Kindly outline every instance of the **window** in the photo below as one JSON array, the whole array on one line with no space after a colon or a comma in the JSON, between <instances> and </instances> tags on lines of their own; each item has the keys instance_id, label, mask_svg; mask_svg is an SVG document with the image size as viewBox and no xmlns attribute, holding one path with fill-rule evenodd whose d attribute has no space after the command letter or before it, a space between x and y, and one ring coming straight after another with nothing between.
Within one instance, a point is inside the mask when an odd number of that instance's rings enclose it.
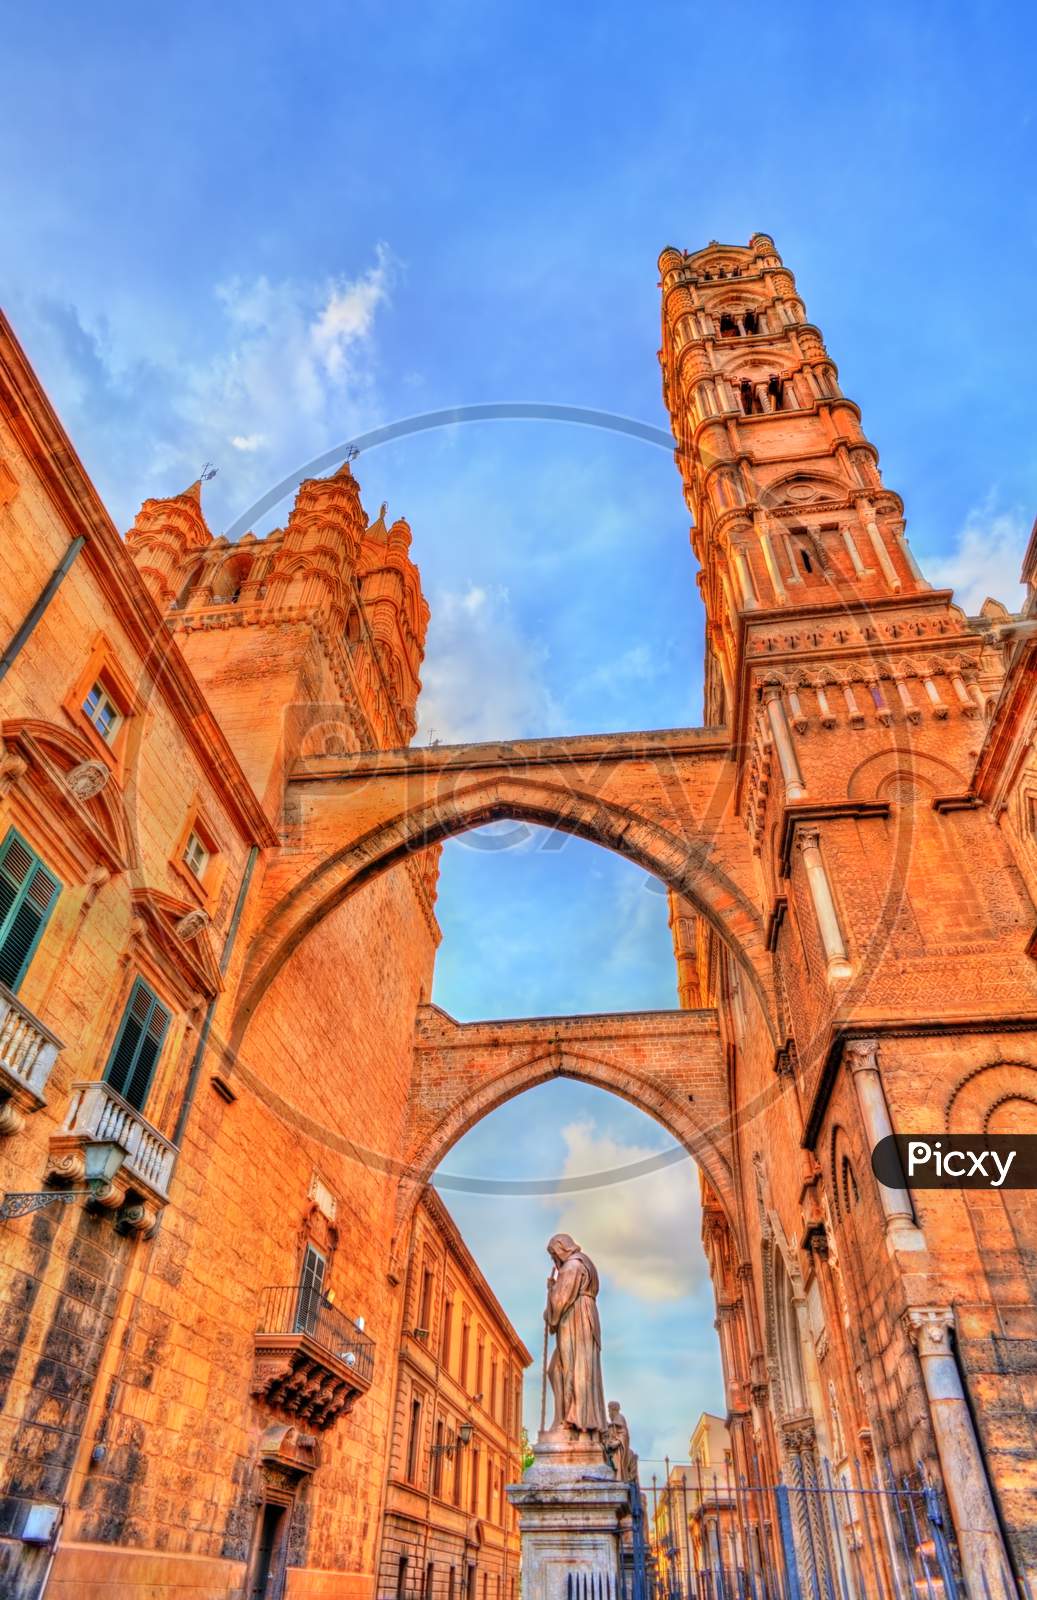
<instances>
[{"instance_id":1,"label":"window","mask_svg":"<svg viewBox=\"0 0 1037 1600\"><path fill-rule=\"evenodd\" d=\"M452 1436L454 1448L453 1460L454 1468L453 1474L452 1497L454 1504L460 1508L462 1501L462 1475L464 1454L456 1434Z\"/></svg>"},{"instance_id":2,"label":"window","mask_svg":"<svg viewBox=\"0 0 1037 1600\"><path fill-rule=\"evenodd\" d=\"M443 1367L449 1367L452 1337L453 1303L452 1295L448 1289L445 1294L442 1314L440 1359Z\"/></svg>"},{"instance_id":3,"label":"window","mask_svg":"<svg viewBox=\"0 0 1037 1600\"><path fill-rule=\"evenodd\" d=\"M477 1346L477 1351L475 1385L475 1394L477 1398L482 1399L483 1391L485 1355L485 1348L484 1337L480 1335Z\"/></svg>"},{"instance_id":4,"label":"window","mask_svg":"<svg viewBox=\"0 0 1037 1600\"><path fill-rule=\"evenodd\" d=\"M466 1315L463 1320L462 1331L459 1379L463 1387L468 1388L468 1377L470 1346L470 1320Z\"/></svg>"},{"instance_id":5,"label":"window","mask_svg":"<svg viewBox=\"0 0 1037 1600\"><path fill-rule=\"evenodd\" d=\"M411 1404L410 1419L405 1476L410 1483L417 1483L418 1461L418 1448L421 1419L421 1398L414 1398Z\"/></svg>"},{"instance_id":6,"label":"window","mask_svg":"<svg viewBox=\"0 0 1037 1600\"><path fill-rule=\"evenodd\" d=\"M308 1242L301 1271L295 1321L296 1331L310 1333L314 1331L323 1298L327 1259L323 1253Z\"/></svg>"},{"instance_id":7,"label":"window","mask_svg":"<svg viewBox=\"0 0 1037 1600\"><path fill-rule=\"evenodd\" d=\"M480 1449L474 1448L472 1455L472 1463L470 1489L470 1511L473 1515L478 1513L478 1501L480 1466Z\"/></svg>"},{"instance_id":8,"label":"window","mask_svg":"<svg viewBox=\"0 0 1037 1600\"><path fill-rule=\"evenodd\" d=\"M448 1585L448 1593L447 1600L456 1600L456 1566L452 1565L449 1570Z\"/></svg>"},{"instance_id":9,"label":"window","mask_svg":"<svg viewBox=\"0 0 1037 1600\"><path fill-rule=\"evenodd\" d=\"M151 1084L154 1072L172 1015L144 980L136 978L103 1078L114 1091L138 1111L143 1109Z\"/></svg>"},{"instance_id":10,"label":"window","mask_svg":"<svg viewBox=\"0 0 1037 1600\"><path fill-rule=\"evenodd\" d=\"M199 881L203 881L210 857L210 853L197 832L192 829L189 833L183 852L182 858L187 867Z\"/></svg>"},{"instance_id":11,"label":"window","mask_svg":"<svg viewBox=\"0 0 1037 1600\"><path fill-rule=\"evenodd\" d=\"M62 701L62 708L77 728L86 734L97 753L121 780L127 751L129 729L139 705L137 689L120 661L118 652L104 635L98 635L80 673Z\"/></svg>"},{"instance_id":12,"label":"window","mask_svg":"<svg viewBox=\"0 0 1037 1600\"><path fill-rule=\"evenodd\" d=\"M179 836L175 841L169 860L179 879L212 916L215 911L226 865L225 859L221 852L216 834L203 809L200 797L196 795L189 806Z\"/></svg>"},{"instance_id":13,"label":"window","mask_svg":"<svg viewBox=\"0 0 1037 1600\"><path fill-rule=\"evenodd\" d=\"M442 1488L443 1461L445 1446L445 1426L443 1420L439 1418L436 1422L432 1460L432 1492L437 1498L442 1496Z\"/></svg>"},{"instance_id":14,"label":"window","mask_svg":"<svg viewBox=\"0 0 1037 1600\"><path fill-rule=\"evenodd\" d=\"M489 1411L492 1417L497 1418L498 1414L498 1361L497 1354L494 1349L491 1353L491 1365Z\"/></svg>"},{"instance_id":15,"label":"window","mask_svg":"<svg viewBox=\"0 0 1037 1600\"><path fill-rule=\"evenodd\" d=\"M401 1600L406 1592L408 1561L407 1555L400 1555L398 1563L396 1592L397 1600Z\"/></svg>"},{"instance_id":16,"label":"window","mask_svg":"<svg viewBox=\"0 0 1037 1600\"><path fill-rule=\"evenodd\" d=\"M432 1269L428 1266L423 1269L417 1327L427 1333L430 1327L431 1307L434 1277Z\"/></svg>"},{"instance_id":17,"label":"window","mask_svg":"<svg viewBox=\"0 0 1037 1600\"><path fill-rule=\"evenodd\" d=\"M108 745L112 743L122 721L121 713L101 681L95 681L89 691L83 703L82 711Z\"/></svg>"},{"instance_id":18,"label":"window","mask_svg":"<svg viewBox=\"0 0 1037 1600\"><path fill-rule=\"evenodd\" d=\"M0 846L0 980L9 990L16 991L28 967L59 893L60 884L16 831L11 829Z\"/></svg>"},{"instance_id":19,"label":"window","mask_svg":"<svg viewBox=\"0 0 1037 1600\"><path fill-rule=\"evenodd\" d=\"M424 1592L424 1600L432 1600L434 1589L434 1563L429 1562L426 1568Z\"/></svg>"}]
</instances>

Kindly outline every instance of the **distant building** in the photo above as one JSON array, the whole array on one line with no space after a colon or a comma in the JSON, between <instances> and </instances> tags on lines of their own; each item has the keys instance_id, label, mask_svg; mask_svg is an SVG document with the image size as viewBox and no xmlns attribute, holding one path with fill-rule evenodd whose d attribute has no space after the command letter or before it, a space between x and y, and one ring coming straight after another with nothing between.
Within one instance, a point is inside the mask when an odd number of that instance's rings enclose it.
<instances>
[{"instance_id":1,"label":"distant building","mask_svg":"<svg viewBox=\"0 0 1037 1600\"><path fill-rule=\"evenodd\" d=\"M659 1593L663 1596L698 1594L705 1576L715 1584L719 1570L736 1581L737 1571L745 1566L745 1557L738 1540L732 1445L727 1426L721 1417L703 1412L691 1433L688 1463L671 1466L665 1485L653 1495L651 1543L657 1564Z\"/></svg>"},{"instance_id":2,"label":"distant building","mask_svg":"<svg viewBox=\"0 0 1037 1600\"><path fill-rule=\"evenodd\" d=\"M438 1194L426 1187L417 1208L408 1267L377 1588L379 1600L516 1600L519 1548L516 1514L504 1495L505 1485L521 1478L522 1378L532 1359L491 1290Z\"/></svg>"},{"instance_id":3,"label":"distant building","mask_svg":"<svg viewBox=\"0 0 1037 1600\"><path fill-rule=\"evenodd\" d=\"M732 1446L728 1429L723 1419L713 1414L702 1413L693 1430L689 1447L691 1491L689 1498L689 1533L693 1572L736 1571L744 1562L740 1555L737 1539L737 1523Z\"/></svg>"}]
</instances>

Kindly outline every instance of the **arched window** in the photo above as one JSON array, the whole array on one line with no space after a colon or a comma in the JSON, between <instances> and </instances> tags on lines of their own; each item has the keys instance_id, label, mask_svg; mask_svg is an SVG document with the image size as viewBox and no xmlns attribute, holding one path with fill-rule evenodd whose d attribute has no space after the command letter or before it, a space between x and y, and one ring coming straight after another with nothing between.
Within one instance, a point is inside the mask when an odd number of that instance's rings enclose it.
<instances>
[{"instance_id":1,"label":"arched window","mask_svg":"<svg viewBox=\"0 0 1037 1600\"><path fill-rule=\"evenodd\" d=\"M198 585L202 576L205 565L204 561L198 561L191 568L176 598L175 605L176 609L183 609L187 604L192 589Z\"/></svg>"},{"instance_id":2,"label":"arched window","mask_svg":"<svg viewBox=\"0 0 1037 1600\"><path fill-rule=\"evenodd\" d=\"M242 588L249 576L252 566L252 558L246 555L232 557L225 561L219 570L213 584L213 601L219 604L236 604L240 599Z\"/></svg>"}]
</instances>

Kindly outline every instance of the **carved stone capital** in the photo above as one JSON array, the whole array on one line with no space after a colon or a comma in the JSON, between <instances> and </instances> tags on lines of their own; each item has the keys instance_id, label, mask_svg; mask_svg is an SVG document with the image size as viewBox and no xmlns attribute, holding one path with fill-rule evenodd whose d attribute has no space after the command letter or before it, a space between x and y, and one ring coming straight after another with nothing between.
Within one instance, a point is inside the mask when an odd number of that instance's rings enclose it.
<instances>
[{"instance_id":1,"label":"carved stone capital","mask_svg":"<svg viewBox=\"0 0 1037 1600\"><path fill-rule=\"evenodd\" d=\"M920 1356L948 1356L952 1353L951 1338L954 1327L954 1310L948 1306L934 1307L912 1307L904 1314L903 1325Z\"/></svg>"},{"instance_id":2,"label":"carved stone capital","mask_svg":"<svg viewBox=\"0 0 1037 1600\"><path fill-rule=\"evenodd\" d=\"M780 1078L795 1078L798 1068L798 1055L794 1041L790 1037L777 1050L775 1054L774 1067L775 1074Z\"/></svg>"},{"instance_id":3,"label":"carved stone capital","mask_svg":"<svg viewBox=\"0 0 1037 1600\"><path fill-rule=\"evenodd\" d=\"M795 847L801 854L811 850L818 850L820 846L820 830L817 825L809 823L800 825L796 828L795 837Z\"/></svg>"},{"instance_id":4,"label":"carved stone capital","mask_svg":"<svg viewBox=\"0 0 1037 1600\"><path fill-rule=\"evenodd\" d=\"M879 1068L878 1055L879 1043L876 1038L847 1040L843 1047L843 1062L851 1072L870 1071L877 1072Z\"/></svg>"}]
</instances>

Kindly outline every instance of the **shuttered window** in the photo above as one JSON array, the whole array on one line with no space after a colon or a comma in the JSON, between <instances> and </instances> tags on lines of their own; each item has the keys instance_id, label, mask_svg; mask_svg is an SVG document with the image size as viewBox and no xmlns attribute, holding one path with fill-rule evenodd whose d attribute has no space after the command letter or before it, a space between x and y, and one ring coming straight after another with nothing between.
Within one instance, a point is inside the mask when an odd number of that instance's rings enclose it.
<instances>
[{"instance_id":1,"label":"shuttered window","mask_svg":"<svg viewBox=\"0 0 1037 1600\"><path fill-rule=\"evenodd\" d=\"M0 981L12 991L17 989L30 963L60 890L60 883L43 865L21 836L12 828L0 845Z\"/></svg>"},{"instance_id":2,"label":"shuttered window","mask_svg":"<svg viewBox=\"0 0 1037 1600\"><path fill-rule=\"evenodd\" d=\"M298 1331L313 1333L322 1301L327 1258L311 1244L307 1244L302 1270L296 1314L296 1327Z\"/></svg>"},{"instance_id":3,"label":"shuttered window","mask_svg":"<svg viewBox=\"0 0 1037 1600\"><path fill-rule=\"evenodd\" d=\"M147 984L139 977L134 984L105 1073L105 1081L135 1109L143 1110L170 1020L170 1013Z\"/></svg>"}]
</instances>

